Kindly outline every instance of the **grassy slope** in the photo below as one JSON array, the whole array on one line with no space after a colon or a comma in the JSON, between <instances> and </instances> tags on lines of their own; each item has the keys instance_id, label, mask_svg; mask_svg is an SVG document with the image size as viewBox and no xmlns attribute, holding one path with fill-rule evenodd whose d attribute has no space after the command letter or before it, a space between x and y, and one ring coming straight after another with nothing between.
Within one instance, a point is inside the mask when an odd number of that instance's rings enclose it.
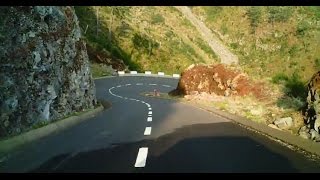
<instances>
[{"instance_id":1,"label":"grassy slope","mask_svg":"<svg viewBox=\"0 0 320 180\"><path fill-rule=\"evenodd\" d=\"M218 38L224 42L232 51L238 55L241 67L246 72L252 77L256 79L264 80L272 90L269 98L272 102L265 105L266 112L276 114L276 117L269 117L274 120L275 118L291 116L294 120L296 125L291 130L296 133L298 128L303 124L302 117L300 113L301 108L305 105L306 97L306 83L316 71L320 70L320 7L192 7L193 12L198 18L202 19ZM263 118L269 119L268 116Z\"/></svg>"},{"instance_id":2,"label":"grassy slope","mask_svg":"<svg viewBox=\"0 0 320 180\"><path fill-rule=\"evenodd\" d=\"M85 38L90 45L100 50L105 49L110 52L111 56L122 59L128 65L130 70L137 70L139 71L150 70L154 72L163 71L166 73L179 73L191 64L196 63L211 63L216 62L217 58L206 43L202 39L190 22L185 19L179 11L172 7L134 7L122 8L125 15L115 15L111 28L112 32L111 44L108 37L108 28L110 27L111 7L99 7L99 15L100 21L98 37L96 34L96 7L75 7L79 19L81 28L85 31L87 24L88 28L85 34ZM152 53L149 48L152 43L154 46Z\"/></svg>"},{"instance_id":3,"label":"grassy slope","mask_svg":"<svg viewBox=\"0 0 320 180\"><path fill-rule=\"evenodd\" d=\"M283 73L290 76L295 71L305 80L309 79L315 71L320 69L320 7L258 7L251 17L248 13L252 7L193 7L192 10L198 17L203 19L208 27L218 32L217 34L230 48L234 52L239 56L240 62L244 70L252 76L257 76L261 78L268 77L272 77L279 73ZM255 20L257 27L254 29L252 24L250 18ZM274 21L269 18L274 16Z\"/></svg>"}]
</instances>

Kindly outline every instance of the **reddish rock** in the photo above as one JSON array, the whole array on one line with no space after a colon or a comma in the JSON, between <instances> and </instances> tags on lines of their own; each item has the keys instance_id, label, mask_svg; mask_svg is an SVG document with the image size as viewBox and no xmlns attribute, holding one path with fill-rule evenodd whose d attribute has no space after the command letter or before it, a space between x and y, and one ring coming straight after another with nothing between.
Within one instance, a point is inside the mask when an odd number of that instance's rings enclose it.
<instances>
[{"instance_id":1,"label":"reddish rock","mask_svg":"<svg viewBox=\"0 0 320 180\"><path fill-rule=\"evenodd\" d=\"M172 95L189 95L195 92L204 92L224 96L230 96L234 95L243 96L251 94L259 98L263 96L263 87L262 83L256 83L250 80L245 74L238 71L228 68L221 64L216 65L192 65L183 72L177 87L174 91L171 92Z\"/></svg>"}]
</instances>

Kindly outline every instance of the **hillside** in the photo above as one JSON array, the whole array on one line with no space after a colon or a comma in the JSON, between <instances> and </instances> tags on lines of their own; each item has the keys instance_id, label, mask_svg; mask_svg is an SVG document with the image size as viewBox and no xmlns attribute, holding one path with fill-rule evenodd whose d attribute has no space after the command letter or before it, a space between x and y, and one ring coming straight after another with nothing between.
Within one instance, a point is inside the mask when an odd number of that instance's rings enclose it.
<instances>
[{"instance_id":1,"label":"hillside","mask_svg":"<svg viewBox=\"0 0 320 180\"><path fill-rule=\"evenodd\" d=\"M320 7L191 7L193 13L207 25L216 36L234 52L238 55L240 64L246 72L253 76L273 78L290 76L295 72L304 80L309 79L315 71L320 69L320 54L319 50L320 44Z\"/></svg>"},{"instance_id":2,"label":"hillside","mask_svg":"<svg viewBox=\"0 0 320 180\"><path fill-rule=\"evenodd\" d=\"M307 94L306 87L307 82L316 71L320 69L320 51L318 51L320 43L320 12L319 7L203 7L189 7L197 19L197 23L188 16L184 16L179 9L172 7L75 7L83 33L87 42L88 54L91 61L92 71L94 76L108 75L112 72L110 67L98 63L103 63L109 65L118 70L136 70L141 71L150 70L154 72L163 71L168 74L181 72L192 64L215 64L220 62L221 52L215 53L208 44L214 38L236 55L239 63L236 67L256 80L262 81L269 87L272 94L269 99L280 108L296 112L304 106ZM202 34L212 33L207 38ZM200 31L199 29L206 29L206 33ZM200 24L200 27L195 27L194 24Z\"/></svg>"},{"instance_id":3,"label":"hillside","mask_svg":"<svg viewBox=\"0 0 320 180\"><path fill-rule=\"evenodd\" d=\"M141 71L150 70L154 72L163 71L168 74L173 73L179 73L191 64L196 63L205 63L210 64L218 61L217 57L198 32L194 26L177 10L173 7L115 7L75 7L83 33L87 41L88 46L106 52L114 59L122 59L129 69Z\"/></svg>"}]
</instances>

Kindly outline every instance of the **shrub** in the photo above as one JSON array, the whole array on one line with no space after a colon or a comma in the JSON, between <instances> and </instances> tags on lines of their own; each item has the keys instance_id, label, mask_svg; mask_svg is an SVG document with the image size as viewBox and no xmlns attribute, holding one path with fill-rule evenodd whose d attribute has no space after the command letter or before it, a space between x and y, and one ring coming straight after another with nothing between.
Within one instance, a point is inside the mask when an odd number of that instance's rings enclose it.
<instances>
[{"instance_id":1,"label":"shrub","mask_svg":"<svg viewBox=\"0 0 320 180\"><path fill-rule=\"evenodd\" d=\"M307 31L310 27L309 23L307 21L303 20L304 21L299 22L297 26L296 34L300 36L304 36L305 35Z\"/></svg>"},{"instance_id":2,"label":"shrub","mask_svg":"<svg viewBox=\"0 0 320 180\"><path fill-rule=\"evenodd\" d=\"M288 21L292 13L292 9L291 7L287 7L279 6L281 7L271 6L273 7L268 7L268 18L269 22L284 22Z\"/></svg>"},{"instance_id":3,"label":"shrub","mask_svg":"<svg viewBox=\"0 0 320 180\"><path fill-rule=\"evenodd\" d=\"M204 8L206 12L208 22L209 21L214 21L216 18L220 13L223 9L221 9L223 8L219 6L211 7L213 6L208 6Z\"/></svg>"},{"instance_id":4,"label":"shrub","mask_svg":"<svg viewBox=\"0 0 320 180\"><path fill-rule=\"evenodd\" d=\"M165 22L165 20L163 16L159 14L155 14L157 15L153 15L151 18L151 24L160 24Z\"/></svg>"},{"instance_id":5,"label":"shrub","mask_svg":"<svg viewBox=\"0 0 320 180\"><path fill-rule=\"evenodd\" d=\"M315 59L314 63L315 61L315 68L319 69L320 71L320 58L316 58L318 59Z\"/></svg>"},{"instance_id":6,"label":"shrub","mask_svg":"<svg viewBox=\"0 0 320 180\"><path fill-rule=\"evenodd\" d=\"M289 97L300 98L302 100L306 99L307 95L307 91L305 85L305 84L301 79L301 77L297 74L299 73L294 72L291 78L288 79L285 84L285 91L286 95L291 96Z\"/></svg>"},{"instance_id":7,"label":"shrub","mask_svg":"<svg viewBox=\"0 0 320 180\"><path fill-rule=\"evenodd\" d=\"M276 84L278 84L282 81L284 81L284 82L288 80L289 79L288 76L283 73L280 73L276 74L276 75L272 77L272 82Z\"/></svg>"},{"instance_id":8,"label":"shrub","mask_svg":"<svg viewBox=\"0 0 320 180\"><path fill-rule=\"evenodd\" d=\"M300 110L303 106L304 108L305 103L306 102L300 99L301 98L288 97L284 97L280 99L277 102L277 106L280 107L287 109Z\"/></svg>"},{"instance_id":9,"label":"shrub","mask_svg":"<svg viewBox=\"0 0 320 180\"><path fill-rule=\"evenodd\" d=\"M248 17L250 21L250 24L253 30L254 33L256 27L257 27L260 22L261 16L261 8L257 6L253 6L255 7L250 7L247 12Z\"/></svg>"}]
</instances>

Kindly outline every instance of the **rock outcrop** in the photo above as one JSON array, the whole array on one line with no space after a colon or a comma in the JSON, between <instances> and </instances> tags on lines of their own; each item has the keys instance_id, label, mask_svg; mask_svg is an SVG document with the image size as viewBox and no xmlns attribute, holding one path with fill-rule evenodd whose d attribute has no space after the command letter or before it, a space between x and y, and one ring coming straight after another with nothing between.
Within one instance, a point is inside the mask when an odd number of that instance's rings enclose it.
<instances>
[{"instance_id":1,"label":"rock outcrop","mask_svg":"<svg viewBox=\"0 0 320 180\"><path fill-rule=\"evenodd\" d=\"M11 134L16 134L28 129L33 125L45 121L52 121L63 117L71 113L94 107L96 103L95 90L94 83L90 72L86 47L84 41L82 40L77 18L72 7L55 7L44 6L40 7L0 7L1 22L0 35L0 101L0 136L2 137Z\"/></svg>"},{"instance_id":2,"label":"rock outcrop","mask_svg":"<svg viewBox=\"0 0 320 180\"><path fill-rule=\"evenodd\" d=\"M320 133L320 99L319 95L320 91L320 71L316 72L318 73L315 73L308 84L308 88L307 105L305 111L303 112L304 116L304 121L306 125L303 130L306 129L308 132L313 134L313 136L316 136L312 130L314 130L318 133ZM303 131L301 130L301 132L305 132Z\"/></svg>"},{"instance_id":3,"label":"rock outcrop","mask_svg":"<svg viewBox=\"0 0 320 180\"><path fill-rule=\"evenodd\" d=\"M263 96L263 88L262 84L258 84L251 81L249 79L245 74L238 71L226 68L223 64L216 65L209 65L211 66L203 65L191 65L182 73L177 89L170 93L173 95L187 95L194 94L195 92L199 93L203 92L211 94L226 96L237 95L242 96L251 94L259 98Z\"/></svg>"}]
</instances>

